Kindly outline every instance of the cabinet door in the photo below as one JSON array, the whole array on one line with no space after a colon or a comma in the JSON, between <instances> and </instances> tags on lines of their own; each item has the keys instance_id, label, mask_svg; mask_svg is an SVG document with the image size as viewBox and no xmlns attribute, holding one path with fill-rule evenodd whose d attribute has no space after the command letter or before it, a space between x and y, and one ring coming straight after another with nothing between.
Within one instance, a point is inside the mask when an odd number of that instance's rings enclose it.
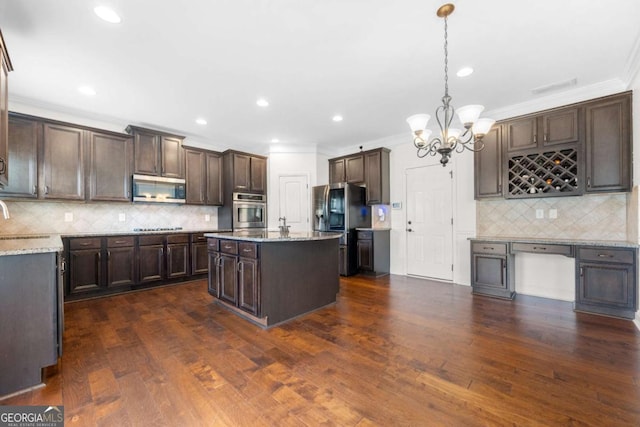
<instances>
[{"instance_id":1,"label":"cabinet door","mask_svg":"<svg viewBox=\"0 0 640 427\"><path fill-rule=\"evenodd\" d=\"M345 176L346 182L359 184L365 182L364 173L364 155L356 155L356 156L345 158Z\"/></svg>"},{"instance_id":2,"label":"cabinet door","mask_svg":"<svg viewBox=\"0 0 640 427\"><path fill-rule=\"evenodd\" d=\"M12 166L8 172L8 185L0 190L0 194L14 197L37 198L37 156L39 132L40 127L37 121L29 119L9 116L9 152L8 157Z\"/></svg>"},{"instance_id":3,"label":"cabinet door","mask_svg":"<svg viewBox=\"0 0 640 427\"><path fill-rule=\"evenodd\" d=\"M204 173L205 171L204 167L205 155L203 151L189 150L185 150L186 176L186 203L191 204L205 204L204 186L206 177Z\"/></svg>"},{"instance_id":4,"label":"cabinet door","mask_svg":"<svg viewBox=\"0 0 640 427\"><path fill-rule=\"evenodd\" d=\"M383 201L383 192L382 153L378 151L371 153L367 153L364 158L365 177L367 201L367 205L389 203L389 200Z\"/></svg>"},{"instance_id":5,"label":"cabinet door","mask_svg":"<svg viewBox=\"0 0 640 427\"><path fill-rule=\"evenodd\" d=\"M585 107L586 123L586 192L592 192L631 191L631 129L630 116L631 102L629 94L618 98L607 99L589 104Z\"/></svg>"},{"instance_id":6,"label":"cabinet door","mask_svg":"<svg viewBox=\"0 0 640 427\"><path fill-rule=\"evenodd\" d=\"M503 167L502 144L502 127L496 124L483 138L484 148L480 151L474 153L475 183L475 199L494 197L498 197L502 196L502 177Z\"/></svg>"},{"instance_id":7,"label":"cabinet door","mask_svg":"<svg viewBox=\"0 0 640 427\"><path fill-rule=\"evenodd\" d=\"M117 247L113 248L107 248L107 288L113 288L125 286L130 286L135 284L135 252L134 247Z\"/></svg>"},{"instance_id":8,"label":"cabinet door","mask_svg":"<svg viewBox=\"0 0 640 427\"><path fill-rule=\"evenodd\" d=\"M239 290L238 307L254 315L259 316L259 303L258 298L259 292L258 259L240 258L238 268L238 282Z\"/></svg>"},{"instance_id":9,"label":"cabinet door","mask_svg":"<svg viewBox=\"0 0 640 427\"><path fill-rule=\"evenodd\" d=\"M219 294L219 298L232 304L237 306L238 296L237 288L238 280L237 265L238 261L236 256L225 255L221 253L219 263L220 272L219 275L220 279Z\"/></svg>"},{"instance_id":10,"label":"cabinet door","mask_svg":"<svg viewBox=\"0 0 640 427\"><path fill-rule=\"evenodd\" d=\"M160 153L160 136L156 134L137 130L136 129L134 137L134 153L135 157L134 168L136 174L157 175L161 174L159 157Z\"/></svg>"},{"instance_id":11,"label":"cabinet door","mask_svg":"<svg viewBox=\"0 0 640 427\"><path fill-rule=\"evenodd\" d=\"M336 160L329 160L329 184L344 182L345 180L345 159L340 159Z\"/></svg>"},{"instance_id":12,"label":"cabinet door","mask_svg":"<svg viewBox=\"0 0 640 427\"><path fill-rule=\"evenodd\" d=\"M266 159L254 157L251 157L250 164L250 181L251 179L250 187L252 191L261 192L266 192L266 183L267 179L266 175L267 163Z\"/></svg>"},{"instance_id":13,"label":"cabinet door","mask_svg":"<svg viewBox=\"0 0 640 427\"><path fill-rule=\"evenodd\" d=\"M82 129L54 124L45 123L43 143L44 157L43 171L44 193L43 198L51 199L85 200L84 182L83 151L84 133Z\"/></svg>"},{"instance_id":14,"label":"cabinet door","mask_svg":"<svg viewBox=\"0 0 640 427\"><path fill-rule=\"evenodd\" d=\"M601 309L609 309L613 311L607 314L616 315L615 310L624 309L631 311L635 311L635 291L634 270L633 265L600 263L591 263L581 262L576 292L576 308L580 309L581 304L599 307Z\"/></svg>"},{"instance_id":15,"label":"cabinet door","mask_svg":"<svg viewBox=\"0 0 640 427\"><path fill-rule=\"evenodd\" d=\"M250 165L251 161L250 156L247 155L234 153L233 156L233 186L235 190L240 191L246 191L250 189L251 183L251 167Z\"/></svg>"},{"instance_id":16,"label":"cabinet door","mask_svg":"<svg viewBox=\"0 0 640 427\"><path fill-rule=\"evenodd\" d=\"M542 115L543 135L543 145L548 146L560 144L578 142L579 138L578 127L578 107L549 112Z\"/></svg>"},{"instance_id":17,"label":"cabinet door","mask_svg":"<svg viewBox=\"0 0 640 427\"><path fill-rule=\"evenodd\" d=\"M162 151L161 155L162 169L161 173L163 177L180 178L184 178L184 159L183 154L182 139L174 137L163 136L161 139L161 147Z\"/></svg>"},{"instance_id":18,"label":"cabinet door","mask_svg":"<svg viewBox=\"0 0 640 427\"><path fill-rule=\"evenodd\" d=\"M203 274L207 273L208 269L208 263L209 259L206 238L202 237L203 241L191 244L191 274L194 275L199 274Z\"/></svg>"},{"instance_id":19,"label":"cabinet door","mask_svg":"<svg viewBox=\"0 0 640 427\"><path fill-rule=\"evenodd\" d=\"M8 185L8 163L9 159L8 136L8 76L9 68L3 53L0 51L0 187Z\"/></svg>"},{"instance_id":20,"label":"cabinet door","mask_svg":"<svg viewBox=\"0 0 640 427\"><path fill-rule=\"evenodd\" d=\"M85 250L71 250L69 253L69 294L73 294L99 290L101 287L101 249L87 249Z\"/></svg>"},{"instance_id":21,"label":"cabinet door","mask_svg":"<svg viewBox=\"0 0 640 427\"><path fill-rule=\"evenodd\" d=\"M358 269L365 271L373 271L373 240L357 240L357 251Z\"/></svg>"},{"instance_id":22,"label":"cabinet door","mask_svg":"<svg viewBox=\"0 0 640 427\"><path fill-rule=\"evenodd\" d=\"M133 144L131 138L91 132L90 137L90 170L89 199L93 201L131 201L131 180L133 165Z\"/></svg>"},{"instance_id":23,"label":"cabinet door","mask_svg":"<svg viewBox=\"0 0 640 427\"><path fill-rule=\"evenodd\" d=\"M189 275L189 244L185 243L173 243L167 245L167 278L185 277Z\"/></svg>"},{"instance_id":24,"label":"cabinet door","mask_svg":"<svg viewBox=\"0 0 640 427\"><path fill-rule=\"evenodd\" d=\"M164 276L164 245L146 245L139 247L139 283L144 283L162 280Z\"/></svg>"},{"instance_id":25,"label":"cabinet door","mask_svg":"<svg viewBox=\"0 0 640 427\"><path fill-rule=\"evenodd\" d=\"M206 205L215 205L219 206L223 205L223 174L222 159L220 155L212 153L206 153Z\"/></svg>"},{"instance_id":26,"label":"cabinet door","mask_svg":"<svg viewBox=\"0 0 640 427\"><path fill-rule=\"evenodd\" d=\"M217 298L218 298L220 294L221 282L221 275L220 256L218 252L208 252L208 293Z\"/></svg>"},{"instance_id":27,"label":"cabinet door","mask_svg":"<svg viewBox=\"0 0 640 427\"><path fill-rule=\"evenodd\" d=\"M473 256L472 264L473 270L472 285L475 286L494 288L501 290L508 290L507 271L507 258L505 257L480 254L475 253Z\"/></svg>"},{"instance_id":28,"label":"cabinet door","mask_svg":"<svg viewBox=\"0 0 640 427\"><path fill-rule=\"evenodd\" d=\"M526 118L517 119L509 121L504 124L506 142L508 151L514 151L533 148L537 147L538 140L537 131L537 117L524 117Z\"/></svg>"}]
</instances>

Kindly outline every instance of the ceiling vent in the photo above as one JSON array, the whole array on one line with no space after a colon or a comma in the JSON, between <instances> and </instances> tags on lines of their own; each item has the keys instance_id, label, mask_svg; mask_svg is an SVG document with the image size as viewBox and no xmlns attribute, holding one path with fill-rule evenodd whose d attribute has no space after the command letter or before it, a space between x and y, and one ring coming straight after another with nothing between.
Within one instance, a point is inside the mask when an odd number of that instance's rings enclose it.
<instances>
[{"instance_id":1,"label":"ceiling vent","mask_svg":"<svg viewBox=\"0 0 640 427\"><path fill-rule=\"evenodd\" d=\"M540 94L559 90L575 86L577 85L577 78L573 78L568 80L554 83L548 85L540 86L530 90L534 94Z\"/></svg>"}]
</instances>

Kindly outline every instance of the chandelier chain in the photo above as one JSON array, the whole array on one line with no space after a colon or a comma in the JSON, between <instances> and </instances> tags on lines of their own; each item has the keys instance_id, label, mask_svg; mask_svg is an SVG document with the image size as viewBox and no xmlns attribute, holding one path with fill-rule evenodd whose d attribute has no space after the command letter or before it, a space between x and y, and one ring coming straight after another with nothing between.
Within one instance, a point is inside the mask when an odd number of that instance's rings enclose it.
<instances>
[{"instance_id":1,"label":"chandelier chain","mask_svg":"<svg viewBox=\"0 0 640 427\"><path fill-rule=\"evenodd\" d=\"M445 28L444 35L444 63L445 79L444 77L445 83L445 97L448 97L448 31L447 18L445 15L444 20L444 24Z\"/></svg>"}]
</instances>

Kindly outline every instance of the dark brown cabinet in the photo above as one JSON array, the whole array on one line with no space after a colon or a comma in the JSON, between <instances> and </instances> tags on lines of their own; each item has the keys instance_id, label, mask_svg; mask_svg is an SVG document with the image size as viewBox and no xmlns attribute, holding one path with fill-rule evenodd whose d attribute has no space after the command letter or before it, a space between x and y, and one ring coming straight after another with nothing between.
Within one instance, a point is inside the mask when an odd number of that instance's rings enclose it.
<instances>
[{"instance_id":1,"label":"dark brown cabinet","mask_svg":"<svg viewBox=\"0 0 640 427\"><path fill-rule=\"evenodd\" d=\"M42 177L41 182L43 186L42 191L42 197L48 199L85 200L84 169L84 129L53 123L43 123L43 150Z\"/></svg>"},{"instance_id":2,"label":"dark brown cabinet","mask_svg":"<svg viewBox=\"0 0 640 427\"><path fill-rule=\"evenodd\" d=\"M472 292L475 294L487 295L502 298L513 299L515 295L514 267L514 258L508 248L508 243L502 243L475 241L471 243L471 280Z\"/></svg>"},{"instance_id":3,"label":"dark brown cabinet","mask_svg":"<svg viewBox=\"0 0 640 427\"><path fill-rule=\"evenodd\" d=\"M222 172L222 159L219 153L203 150L185 149L186 177L186 201L188 204L211 205L223 205Z\"/></svg>"},{"instance_id":4,"label":"dark brown cabinet","mask_svg":"<svg viewBox=\"0 0 640 427\"><path fill-rule=\"evenodd\" d=\"M390 204L390 164L389 155L390 151L384 147L338 158L329 159L329 184L345 182L366 186L367 196L367 204L371 205L376 204Z\"/></svg>"},{"instance_id":5,"label":"dark brown cabinet","mask_svg":"<svg viewBox=\"0 0 640 427\"><path fill-rule=\"evenodd\" d=\"M0 32L0 188L8 184L9 159L8 136L8 73L12 70L12 66L5 43Z\"/></svg>"},{"instance_id":6,"label":"dark brown cabinet","mask_svg":"<svg viewBox=\"0 0 640 427\"><path fill-rule=\"evenodd\" d=\"M260 316L259 271L259 245L255 243L210 239L209 243L211 260L210 269L209 293L230 304L242 310L255 316ZM215 245L219 245L218 252L214 251Z\"/></svg>"},{"instance_id":7,"label":"dark brown cabinet","mask_svg":"<svg viewBox=\"0 0 640 427\"><path fill-rule=\"evenodd\" d=\"M631 170L632 166L631 121L631 93L626 93L610 97L603 98L585 105L586 137L585 145L586 159L586 193L594 192L630 191L632 186Z\"/></svg>"},{"instance_id":8,"label":"dark brown cabinet","mask_svg":"<svg viewBox=\"0 0 640 427\"><path fill-rule=\"evenodd\" d=\"M228 150L224 152L224 178L225 186L232 192L244 192L266 194L267 186L267 166L265 157ZM229 194L224 197L229 197Z\"/></svg>"},{"instance_id":9,"label":"dark brown cabinet","mask_svg":"<svg viewBox=\"0 0 640 427\"><path fill-rule=\"evenodd\" d=\"M107 262L106 273L107 271L106 284L107 288L115 288L134 285L136 280L135 273L136 269L135 244L135 239L131 236L123 236L121 237L110 237L106 238L106 258Z\"/></svg>"},{"instance_id":10,"label":"dark brown cabinet","mask_svg":"<svg viewBox=\"0 0 640 427\"><path fill-rule=\"evenodd\" d=\"M208 271L208 250L207 239L204 235L204 233L191 234L191 248L190 246L191 254L191 275L206 274Z\"/></svg>"},{"instance_id":11,"label":"dark brown cabinet","mask_svg":"<svg viewBox=\"0 0 640 427\"><path fill-rule=\"evenodd\" d=\"M357 258L358 268L361 273L370 275L379 276L389 274L390 268L390 230L357 230Z\"/></svg>"},{"instance_id":12,"label":"dark brown cabinet","mask_svg":"<svg viewBox=\"0 0 640 427\"><path fill-rule=\"evenodd\" d=\"M502 153L503 151L502 139L503 127L500 125L494 125L490 131L483 137L484 147L482 150L474 153L475 187L475 199L498 197L502 197L503 193L502 175L503 161Z\"/></svg>"},{"instance_id":13,"label":"dark brown cabinet","mask_svg":"<svg viewBox=\"0 0 640 427\"><path fill-rule=\"evenodd\" d=\"M131 179L133 172L133 146L132 139L124 136L94 132L88 132L89 148L89 201L121 201L126 202L131 200Z\"/></svg>"},{"instance_id":14,"label":"dark brown cabinet","mask_svg":"<svg viewBox=\"0 0 640 427\"><path fill-rule=\"evenodd\" d=\"M219 240L215 238L208 238L206 243L208 252L208 293L219 299L220 290L219 292L219 284L221 283L220 274L220 268L219 261L220 257L219 250Z\"/></svg>"},{"instance_id":15,"label":"dark brown cabinet","mask_svg":"<svg viewBox=\"0 0 640 427\"><path fill-rule=\"evenodd\" d=\"M8 179L9 183L4 188L0 188L0 193L9 197L38 198L38 144L41 127L37 121L19 116L14 114L9 114L9 151L8 156L9 162L13 165L8 171Z\"/></svg>"},{"instance_id":16,"label":"dark brown cabinet","mask_svg":"<svg viewBox=\"0 0 640 427\"><path fill-rule=\"evenodd\" d=\"M385 148L381 148L375 150L364 152L364 167L366 190L366 194L367 204L371 205L376 204L390 204L390 175L389 150Z\"/></svg>"},{"instance_id":17,"label":"dark brown cabinet","mask_svg":"<svg viewBox=\"0 0 640 427\"><path fill-rule=\"evenodd\" d=\"M636 273L637 255L637 250L633 248L599 247L579 247L577 251L576 268L576 292L574 308L577 310L631 319L635 318L635 312L638 306L637 299Z\"/></svg>"},{"instance_id":18,"label":"dark brown cabinet","mask_svg":"<svg viewBox=\"0 0 640 427\"><path fill-rule=\"evenodd\" d=\"M69 278L68 285L67 294L74 294L92 292L97 291L105 287L102 277L102 244L100 238L76 238L68 240L68 274Z\"/></svg>"},{"instance_id":19,"label":"dark brown cabinet","mask_svg":"<svg viewBox=\"0 0 640 427\"><path fill-rule=\"evenodd\" d=\"M184 138L183 136L168 134L158 131L130 125L126 128L126 132L133 135L134 139L134 167L135 173L140 174L178 178L184 178L184 150L182 146Z\"/></svg>"},{"instance_id":20,"label":"dark brown cabinet","mask_svg":"<svg viewBox=\"0 0 640 427\"><path fill-rule=\"evenodd\" d=\"M157 282L163 280L165 276L165 268L164 255L165 251L164 246L164 235L139 236L138 259L138 267L139 271L138 280L139 285L151 282Z\"/></svg>"},{"instance_id":21,"label":"dark brown cabinet","mask_svg":"<svg viewBox=\"0 0 640 427\"><path fill-rule=\"evenodd\" d=\"M190 272L189 252L190 246L188 234L176 234L174 235L168 235L166 238L167 251L166 252L166 264L167 278L170 279L189 276Z\"/></svg>"},{"instance_id":22,"label":"dark brown cabinet","mask_svg":"<svg viewBox=\"0 0 640 427\"><path fill-rule=\"evenodd\" d=\"M577 143L579 140L579 107L573 105L572 107L556 109L547 111L541 114L526 116L508 120L503 123L506 141L506 147L509 152L546 147L559 144L572 143Z\"/></svg>"}]
</instances>

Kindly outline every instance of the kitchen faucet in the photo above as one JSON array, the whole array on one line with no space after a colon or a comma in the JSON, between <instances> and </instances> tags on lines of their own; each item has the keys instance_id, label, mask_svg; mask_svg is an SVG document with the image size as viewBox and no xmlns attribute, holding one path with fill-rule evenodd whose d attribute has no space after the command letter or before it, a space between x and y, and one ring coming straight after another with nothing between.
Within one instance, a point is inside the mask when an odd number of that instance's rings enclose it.
<instances>
[{"instance_id":1,"label":"kitchen faucet","mask_svg":"<svg viewBox=\"0 0 640 427\"><path fill-rule=\"evenodd\" d=\"M5 220L9 219L10 217L8 207L4 201L0 200L0 205L2 208L3 215Z\"/></svg>"},{"instance_id":2,"label":"kitchen faucet","mask_svg":"<svg viewBox=\"0 0 640 427\"><path fill-rule=\"evenodd\" d=\"M289 233L289 226L287 226L286 221L286 217L281 217L280 216L279 221L281 221L284 223L281 225L279 225L279 229L281 234L285 234L285 235Z\"/></svg>"}]
</instances>

